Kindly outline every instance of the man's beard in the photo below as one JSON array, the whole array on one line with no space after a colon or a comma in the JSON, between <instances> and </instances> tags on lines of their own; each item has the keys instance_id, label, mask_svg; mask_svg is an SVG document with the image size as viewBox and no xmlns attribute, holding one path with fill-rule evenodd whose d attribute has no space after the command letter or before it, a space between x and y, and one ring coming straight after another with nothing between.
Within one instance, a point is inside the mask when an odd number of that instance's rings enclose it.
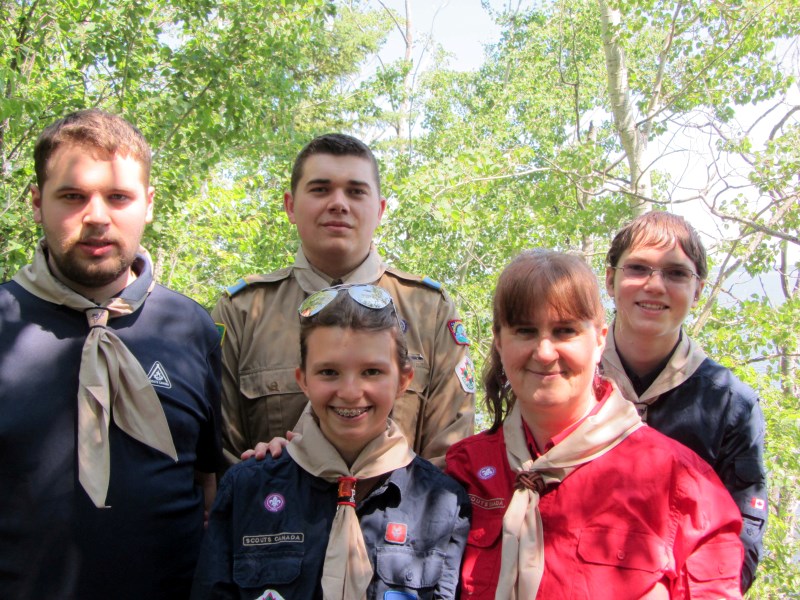
<instances>
[{"instance_id":1,"label":"man's beard","mask_svg":"<svg viewBox=\"0 0 800 600\"><path fill-rule=\"evenodd\" d=\"M68 249L63 255L56 255L51 250L50 255L62 276L71 281L85 288L101 288L113 282L129 269L135 259L135 255L128 260L125 256L121 255L105 260L100 264L94 264L89 261L82 261L74 258L78 251L75 247Z\"/></svg>"}]
</instances>

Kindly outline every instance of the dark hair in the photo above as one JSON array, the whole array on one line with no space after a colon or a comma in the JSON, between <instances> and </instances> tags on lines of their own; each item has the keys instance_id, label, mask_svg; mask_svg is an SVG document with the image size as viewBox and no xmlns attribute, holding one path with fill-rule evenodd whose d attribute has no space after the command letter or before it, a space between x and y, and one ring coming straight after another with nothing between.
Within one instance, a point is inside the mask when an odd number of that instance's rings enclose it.
<instances>
[{"instance_id":1,"label":"dark hair","mask_svg":"<svg viewBox=\"0 0 800 600\"><path fill-rule=\"evenodd\" d=\"M395 341L396 355L400 372L406 372L412 368L404 335L400 329L393 302L381 309L374 309L363 306L350 297L345 288L341 289L334 300L314 316L306 317L301 317L300 336L300 369L305 370L308 351L307 340L313 330L322 327L338 327L360 331L371 331L375 332L391 330Z\"/></svg>"},{"instance_id":2,"label":"dark hair","mask_svg":"<svg viewBox=\"0 0 800 600\"><path fill-rule=\"evenodd\" d=\"M303 175L303 168L306 161L310 156L318 154L326 154L336 156L352 156L367 159L372 163L376 183L378 196L380 196L380 178L377 160L368 146L356 138L343 134L332 133L323 135L314 139L305 146L296 157L291 174L291 191L293 195Z\"/></svg>"},{"instance_id":3,"label":"dark hair","mask_svg":"<svg viewBox=\"0 0 800 600\"><path fill-rule=\"evenodd\" d=\"M535 311L548 307L555 311L560 318L567 320L589 320L599 329L605 324L605 313L601 300L597 278L588 265L578 256L547 250L524 251L511 261L499 277L495 291L493 303L493 334L498 337L502 326L513 326L526 322ZM484 370L483 377L488 412L493 421L490 431L496 431L501 425L505 416L512 408L516 399L505 375L499 353L493 343L490 358Z\"/></svg>"},{"instance_id":4,"label":"dark hair","mask_svg":"<svg viewBox=\"0 0 800 600\"><path fill-rule=\"evenodd\" d=\"M143 176L145 186L149 185L151 162L151 150L145 138L137 128L121 117L96 109L89 109L71 113L47 127L38 137L34 150L34 162L38 188L42 189L47 179L47 164L52 155L61 145L72 144L101 150L111 155L131 156L142 165Z\"/></svg>"},{"instance_id":5,"label":"dark hair","mask_svg":"<svg viewBox=\"0 0 800 600\"><path fill-rule=\"evenodd\" d=\"M629 249L643 247L670 248L677 243L693 263L700 279L705 280L708 274L706 251L696 230L682 217L671 213L660 211L652 211L639 216L634 219L620 230L614 238L606 257L607 264L612 267L616 267L623 253Z\"/></svg>"}]
</instances>

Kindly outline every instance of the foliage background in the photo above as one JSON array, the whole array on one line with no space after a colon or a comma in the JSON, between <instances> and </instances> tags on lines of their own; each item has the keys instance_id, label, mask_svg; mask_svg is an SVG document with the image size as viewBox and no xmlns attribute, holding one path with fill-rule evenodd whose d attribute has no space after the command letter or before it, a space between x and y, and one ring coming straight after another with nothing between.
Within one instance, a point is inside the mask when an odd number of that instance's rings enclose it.
<instances>
[{"instance_id":1,"label":"foliage background","mask_svg":"<svg viewBox=\"0 0 800 600\"><path fill-rule=\"evenodd\" d=\"M139 126L153 145L158 215L146 238L161 281L211 307L223 286L248 273L269 271L290 262L298 242L282 211L281 199L293 155L314 135L335 130L359 135L377 149L390 208L376 240L385 256L398 267L442 280L457 302L473 339L472 354L480 365L490 344L490 294L501 267L522 248L544 246L580 253L602 274L607 243L618 227L640 211L663 208L686 214L706 238L714 270L689 328L710 353L760 392L766 417L771 516L765 558L750 598L790 598L800 589L798 518L800 458L798 355L800 257L798 36L800 7L794 0L637 0L482 1L487 16L502 32L476 72L459 72L430 35L420 34L414 16L417 2L371 0L0 0L0 280L8 279L28 261L39 233L31 219L27 189L32 181L32 142L44 126L71 110L95 105L121 114ZM386 51L388 40L401 50Z\"/></svg>"}]
</instances>

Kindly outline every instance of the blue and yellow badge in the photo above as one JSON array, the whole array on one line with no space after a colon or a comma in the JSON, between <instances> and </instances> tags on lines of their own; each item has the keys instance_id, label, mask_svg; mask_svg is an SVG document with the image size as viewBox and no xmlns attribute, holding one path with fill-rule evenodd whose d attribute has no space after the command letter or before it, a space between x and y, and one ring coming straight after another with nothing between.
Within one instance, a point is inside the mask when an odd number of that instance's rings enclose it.
<instances>
[{"instance_id":1,"label":"blue and yellow badge","mask_svg":"<svg viewBox=\"0 0 800 600\"><path fill-rule=\"evenodd\" d=\"M226 328L225 324L221 323L215 323L217 329L220 336L220 346L222 346L224 342L226 330Z\"/></svg>"},{"instance_id":2,"label":"blue and yellow badge","mask_svg":"<svg viewBox=\"0 0 800 600\"><path fill-rule=\"evenodd\" d=\"M450 320L448 323L448 328L456 344L466 346L470 345L470 341L468 337L464 326L462 320Z\"/></svg>"},{"instance_id":3,"label":"blue and yellow badge","mask_svg":"<svg viewBox=\"0 0 800 600\"><path fill-rule=\"evenodd\" d=\"M455 368L455 373L460 383L463 390L468 393L475 393L476 389L476 375L474 365L469 357L465 355Z\"/></svg>"}]
</instances>

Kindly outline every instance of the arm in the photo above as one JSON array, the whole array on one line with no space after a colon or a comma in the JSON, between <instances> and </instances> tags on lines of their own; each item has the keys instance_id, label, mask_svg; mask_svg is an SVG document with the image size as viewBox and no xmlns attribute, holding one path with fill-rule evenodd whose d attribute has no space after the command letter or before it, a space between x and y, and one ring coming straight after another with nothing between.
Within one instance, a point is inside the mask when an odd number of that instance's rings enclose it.
<instances>
[{"instance_id":1,"label":"arm","mask_svg":"<svg viewBox=\"0 0 800 600\"><path fill-rule=\"evenodd\" d=\"M198 486L200 486L204 500L204 528L208 528L208 521L210 513L216 494L217 486L215 473L206 473L195 470L195 481Z\"/></svg>"},{"instance_id":2,"label":"arm","mask_svg":"<svg viewBox=\"0 0 800 600\"><path fill-rule=\"evenodd\" d=\"M471 504L466 492L460 491L458 498L457 513L455 514L452 535L446 549L446 555L441 577L435 589L434 597L441 600L457 598L458 586L460 578L461 564L470 528Z\"/></svg>"},{"instance_id":3,"label":"arm","mask_svg":"<svg viewBox=\"0 0 800 600\"><path fill-rule=\"evenodd\" d=\"M762 539L766 528L768 512L766 478L763 458L764 432L765 428L763 415L759 404L752 391L747 389L753 397L749 398L733 390L731 402L735 404L734 418L732 422L726 424L726 430L720 454L721 464L718 472L723 483L733 498L740 511L743 521L743 526L740 536L744 546L745 553L742 574L742 592L747 591L752 584L762 551Z\"/></svg>"},{"instance_id":4,"label":"arm","mask_svg":"<svg viewBox=\"0 0 800 600\"><path fill-rule=\"evenodd\" d=\"M210 515L208 528L204 537L196 570L191 595L191 600L222 600L238 598L237 588L233 582L232 567L233 557L232 530L233 486L229 477L223 477Z\"/></svg>"},{"instance_id":5,"label":"arm","mask_svg":"<svg viewBox=\"0 0 800 600\"><path fill-rule=\"evenodd\" d=\"M443 293L436 316L436 330L434 334L434 346L430 360L430 375L427 401L425 405L424 423L421 428L421 455L440 468L444 466L444 456L451 444L472 434L474 429L475 392L467 392L464 388L469 384L461 382L467 377L472 377L473 388L477 386L474 370L468 356L468 346L456 343L447 323L459 319L453 302ZM463 372L467 362L472 370L471 374ZM461 373L461 380L456 371L458 367Z\"/></svg>"},{"instance_id":6,"label":"arm","mask_svg":"<svg viewBox=\"0 0 800 600\"><path fill-rule=\"evenodd\" d=\"M236 317L235 309L230 298L224 294L218 302L212 312L212 317L216 323L224 325L225 331L222 346L222 384L221 407L223 425L222 430L222 440L225 462L229 465L239 462L241 454L252 446L245 434L245 418L242 412L242 404L240 400L239 371L239 355L241 342L240 338L242 325Z\"/></svg>"}]
</instances>

